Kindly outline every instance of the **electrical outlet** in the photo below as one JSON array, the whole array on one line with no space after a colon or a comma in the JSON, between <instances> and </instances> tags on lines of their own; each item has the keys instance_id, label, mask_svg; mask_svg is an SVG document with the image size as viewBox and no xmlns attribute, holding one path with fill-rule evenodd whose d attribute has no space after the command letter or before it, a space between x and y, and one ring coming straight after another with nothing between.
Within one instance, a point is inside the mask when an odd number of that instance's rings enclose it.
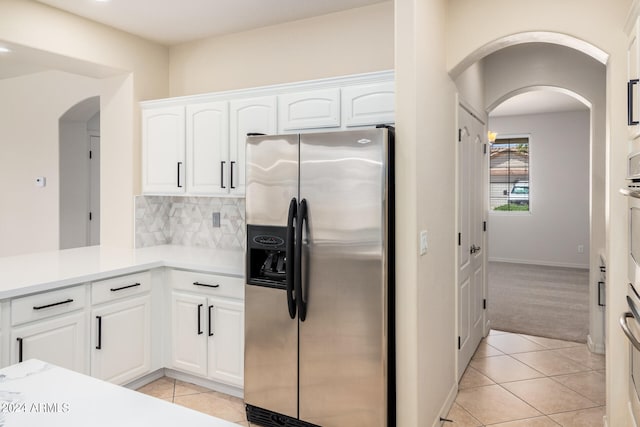
<instances>
[{"instance_id":1,"label":"electrical outlet","mask_svg":"<svg viewBox=\"0 0 640 427\"><path fill-rule=\"evenodd\" d=\"M579 254L580 252L580 254L584 253L584 245L578 245L577 250Z\"/></svg>"},{"instance_id":2,"label":"electrical outlet","mask_svg":"<svg viewBox=\"0 0 640 427\"><path fill-rule=\"evenodd\" d=\"M218 228L221 226L220 223L220 212L213 212L212 217L212 226Z\"/></svg>"}]
</instances>

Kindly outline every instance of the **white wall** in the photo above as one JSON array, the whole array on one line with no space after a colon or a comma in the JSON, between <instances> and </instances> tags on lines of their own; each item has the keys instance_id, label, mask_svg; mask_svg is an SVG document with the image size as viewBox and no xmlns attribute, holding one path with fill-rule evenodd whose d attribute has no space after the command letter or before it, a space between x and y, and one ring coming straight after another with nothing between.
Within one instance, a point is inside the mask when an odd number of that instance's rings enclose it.
<instances>
[{"instance_id":1,"label":"white wall","mask_svg":"<svg viewBox=\"0 0 640 427\"><path fill-rule=\"evenodd\" d=\"M489 260L585 268L589 268L589 168L590 128L589 111L570 112L489 118L489 129L498 133L498 138L510 135L530 135L530 213L490 211L488 226ZM577 245L584 246L584 253L578 253Z\"/></svg>"},{"instance_id":2,"label":"white wall","mask_svg":"<svg viewBox=\"0 0 640 427\"><path fill-rule=\"evenodd\" d=\"M101 80L55 71L49 71L0 81L0 156L3 160L3 166L0 170L0 182L6 183L2 195L2 208L0 212L0 256L58 249L59 239L59 137L58 124L60 116L78 102L100 93ZM46 176L46 188L35 187L36 176Z\"/></svg>"},{"instance_id":3,"label":"white wall","mask_svg":"<svg viewBox=\"0 0 640 427\"><path fill-rule=\"evenodd\" d=\"M394 13L392 0L368 6L243 32L205 39L172 47L170 51L170 91L172 96L184 95L314 79L392 69L393 65L394 29Z\"/></svg>"}]
</instances>

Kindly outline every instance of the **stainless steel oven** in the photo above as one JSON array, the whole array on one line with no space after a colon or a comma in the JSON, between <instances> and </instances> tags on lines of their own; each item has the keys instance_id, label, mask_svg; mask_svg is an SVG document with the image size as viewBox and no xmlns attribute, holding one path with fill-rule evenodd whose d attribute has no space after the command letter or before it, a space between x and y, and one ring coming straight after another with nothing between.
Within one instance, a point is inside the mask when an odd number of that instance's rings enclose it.
<instances>
[{"instance_id":1,"label":"stainless steel oven","mask_svg":"<svg viewBox=\"0 0 640 427\"><path fill-rule=\"evenodd\" d=\"M633 285L629 284L627 300L629 311L622 314L620 318L620 324L630 343L630 370L629 393L629 399L630 409L636 423L640 420L640 324L640 296Z\"/></svg>"},{"instance_id":2,"label":"stainless steel oven","mask_svg":"<svg viewBox=\"0 0 640 427\"><path fill-rule=\"evenodd\" d=\"M628 197L628 231L629 235L628 258L628 277L630 281L626 298L628 310L622 314L619 320L622 329L629 341L630 360L629 373L629 408L636 424L640 421L640 293L640 236L640 152L629 155L628 161L628 187L620 191Z\"/></svg>"}]
</instances>

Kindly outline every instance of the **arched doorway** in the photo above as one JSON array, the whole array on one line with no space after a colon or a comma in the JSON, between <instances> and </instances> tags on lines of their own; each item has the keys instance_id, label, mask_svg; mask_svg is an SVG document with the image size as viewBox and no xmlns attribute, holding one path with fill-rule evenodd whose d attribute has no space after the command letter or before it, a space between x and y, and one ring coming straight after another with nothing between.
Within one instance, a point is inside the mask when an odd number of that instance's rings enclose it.
<instances>
[{"instance_id":1,"label":"arched doorway","mask_svg":"<svg viewBox=\"0 0 640 427\"><path fill-rule=\"evenodd\" d=\"M59 120L60 211L60 249L96 245L100 244L100 98L96 96L77 103L61 116Z\"/></svg>"},{"instance_id":2,"label":"arched doorway","mask_svg":"<svg viewBox=\"0 0 640 427\"><path fill-rule=\"evenodd\" d=\"M489 111L506 99L523 92L544 89L570 94L589 104L591 108L590 152L591 168L588 182L582 184L590 189L590 219L589 232L591 241L589 255L590 283L596 283L599 272L600 253L604 250L605 243L605 186L604 177L605 173L606 107L606 69L601 61L606 57L599 50L567 36L569 47L560 45L557 41L563 37L553 37L553 42L539 43L540 33L529 33L530 43L523 43L527 36L523 34L497 41L480 49L484 53L491 52L463 70L459 71L455 81L462 100L473 100L475 108L486 122ZM598 309L598 297L595 287L590 292L590 306L593 310L590 316L589 344L593 351L604 352L603 312ZM477 57L478 51L469 56Z\"/></svg>"}]
</instances>

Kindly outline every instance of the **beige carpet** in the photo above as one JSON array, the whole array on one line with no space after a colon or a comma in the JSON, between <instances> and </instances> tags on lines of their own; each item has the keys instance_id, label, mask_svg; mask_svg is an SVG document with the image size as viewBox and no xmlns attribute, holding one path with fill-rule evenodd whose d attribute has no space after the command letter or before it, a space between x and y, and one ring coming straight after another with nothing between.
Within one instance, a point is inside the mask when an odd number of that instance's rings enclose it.
<instances>
[{"instance_id":1,"label":"beige carpet","mask_svg":"<svg viewBox=\"0 0 640 427\"><path fill-rule=\"evenodd\" d=\"M588 269L581 269L495 262L489 262L488 305L488 318L493 329L585 343L587 339L589 310L588 305Z\"/></svg>"}]
</instances>

